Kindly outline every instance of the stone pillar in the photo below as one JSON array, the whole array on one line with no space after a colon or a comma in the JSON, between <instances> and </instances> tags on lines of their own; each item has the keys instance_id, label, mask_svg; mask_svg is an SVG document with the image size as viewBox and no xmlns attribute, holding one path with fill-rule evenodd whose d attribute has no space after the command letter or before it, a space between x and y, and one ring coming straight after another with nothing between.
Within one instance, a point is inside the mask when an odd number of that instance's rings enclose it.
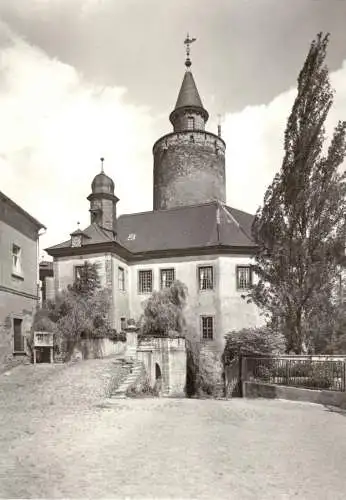
<instances>
[{"instance_id":1,"label":"stone pillar","mask_svg":"<svg viewBox=\"0 0 346 500\"><path fill-rule=\"evenodd\" d=\"M185 338L177 337L179 338L168 338L168 352L169 374L169 395L178 396L185 396L186 376L186 347Z\"/></svg>"},{"instance_id":2,"label":"stone pillar","mask_svg":"<svg viewBox=\"0 0 346 500\"><path fill-rule=\"evenodd\" d=\"M129 319L128 321L127 328L125 328L126 338L126 347L125 356L126 358L135 359L137 358L137 340L139 328L136 325L134 320Z\"/></svg>"},{"instance_id":3,"label":"stone pillar","mask_svg":"<svg viewBox=\"0 0 346 500\"><path fill-rule=\"evenodd\" d=\"M162 365L161 369L162 377L162 386L161 384L162 395L166 396L171 393L170 374L171 371L170 366L169 343L169 339L165 337L157 339L159 340L159 348L161 352Z\"/></svg>"}]
</instances>

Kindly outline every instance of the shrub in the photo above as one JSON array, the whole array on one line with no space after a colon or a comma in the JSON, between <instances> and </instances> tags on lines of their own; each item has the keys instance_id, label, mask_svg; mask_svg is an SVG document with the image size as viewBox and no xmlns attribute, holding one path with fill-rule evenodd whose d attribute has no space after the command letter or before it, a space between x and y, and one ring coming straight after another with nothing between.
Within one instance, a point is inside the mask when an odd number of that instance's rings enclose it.
<instances>
[{"instance_id":1,"label":"shrub","mask_svg":"<svg viewBox=\"0 0 346 500\"><path fill-rule=\"evenodd\" d=\"M124 332L118 332L114 329L110 329L110 330L107 336L111 341L116 342L126 342L126 333Z\"/></svg>"},{"instance_id":2,"label":"shrub","mask_svg":"<svg viewBox=\"0 0 346 500\"><path fill-rule=\"evenodd\" d=\"M151 386L149 381L147 377L142 382L138 383L136 383L128 387L126 391L126 396L129 397L135 398L136 397L140 398L141 397L158 397L159 395L159 388L157 384L156 383L154 387Z\"/></svg>"},{"instance_id":3,"label":"shrub","mask_svg":"<svg viewBox=\"0 0 346 500\"><path fill-rule=\"evenodd\" d=\"M285 339L283 335L265 326L266 327L251 328L243 329L236 331L232 331L225 336L226 342L222 358L225 365L229 364L234 359L241 355L257 356L263 354L271 355L285 352Z\"/></svg>"},{"instance_id":4,"label":"shrub","mask_svg":"<svg viewBox=\"0 0 346 500\"><path fill-rule=\"evenodd\" d=\"M196 396L201 397L219 397L223 391L223 365L219 353L204 349L200 342L196 340L190 340L186 339L187 357L187 368L186 387L185 392L188 397Z\"/></svg>"},{"instance_id":5,"label":"shrub","mask_svg":"<svg viewBox=\"0 0 346 500\"><path fill-rule=\"evenodd\" d=\"M326 371L325 366L313 364L313 363L309 361L303 363L297 362L294 364L280 364L279 366L275 365L275 361L272 365L265 366L263 365L258 366L256 370L256 377L264 382L267 381L273 380L273 378L279 378L280 380L275 382L284 385L299 386L308 388L323 389L329 389L333 384L332 377Z\"/></svg>"},{"instance_id":6,"label":"shrub","mask_svg":"<svg viewBox=\"0 0 346 500\"><path fill-rule=\"evenodd\" d=\"M141 329L144 336L171 336L172 332L177 332L181 336L184 330L185 324L185 320L183 312L186 304L187 292L187 287L181 281L176 281L169 287L153 293L145 303Z\"/></svg>"},{"instance_id":7,"label":"shrub","mask_svg":"<svg viewBox=\"0 0 346 500\"><path fill-rule=\"evenodd\" d=\"M220 395L220 385L222 385L222 379L223 367L220 356L217 352L203 351L203 349L200 353L198 370L196 379L197 393L198 397L209 396L215 397Z\"/></svg>"},{"instance_id":8,"label":"shrub","mask_svg":"<svg viewBox=\"0 0 346 500\"><path fill-rule=\"evenodd\" d=\"M264 381L269 381L273 375L270 367L262 365L258 366L258 367L256 371L256 376L260 379Z\"/></svg>"}]
</instances>

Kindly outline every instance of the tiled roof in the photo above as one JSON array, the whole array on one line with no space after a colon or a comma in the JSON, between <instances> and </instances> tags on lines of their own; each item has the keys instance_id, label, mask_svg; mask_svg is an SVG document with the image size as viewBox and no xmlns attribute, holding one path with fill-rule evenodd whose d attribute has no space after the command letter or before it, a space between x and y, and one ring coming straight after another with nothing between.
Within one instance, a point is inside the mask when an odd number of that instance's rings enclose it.
<instances>
[{"instance_id":1,"label":"tiled roof","mask_svg":"<svg viewBox=\"0 0 346 500\"><path fill-rule=\"evenodd\" d=\"M93 223L81 232L87 239L87 245L93 244L97 244L107 242L114 241L114 238L111 232L101 229L97 224ZM62 248L66 248L71 247L71 238L61 243L53 246L47 249L47 251Z\"/></svg>"},{"instance_id":2,"label":"tiled roof","mask_svg":"<svg viewBox=\"0 0 346 500\"><path fill-rule=\"evenodd\" d=\"M117 233L116 242L133 254L199 248L218 246L237 247L256 247L251 238L251 227L253 216L239 210L214 202L201 205L181 207L172 209L122 215L117 219ZM92 224L83 231L89 238L85 244L89 245L115 241L111 233L100 228L97 224ZM67 248L71 246L70 240L66 241L47 250Z\"/></svg>"}]
</instances>

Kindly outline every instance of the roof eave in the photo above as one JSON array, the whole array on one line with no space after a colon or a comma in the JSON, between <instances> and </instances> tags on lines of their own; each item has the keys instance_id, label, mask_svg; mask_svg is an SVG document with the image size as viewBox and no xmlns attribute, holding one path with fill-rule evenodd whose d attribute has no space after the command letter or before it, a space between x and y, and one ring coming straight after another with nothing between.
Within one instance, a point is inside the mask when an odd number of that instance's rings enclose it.
<instances>
[{"instance_id":1,"label":"roof eave","mask_svg":"<svg viewBox=\"0 0 346 500\"><path fill-rule=\"evenodd\" d=\"M151 250L139 252L133 252L116 242L104 242L104 243L85 245L78 247L49 248L44 250L52 257L57 257L83 255L94 253L102 253L109 252L117 254L130 262L132 261L147 260L157 258L162 258L184 256L205 255L214 253L217 254L248 254L253 255L257 252L257 247L252 245L236 246L221 244L216 245L171 249Z\"/></svg>"},{"instance_id":2,"label":"roof eave","mask_svg":"<svg viewBox=\"0 0 346 500\"><path fill-rule=\"evenodd\" d=\"M30 222L36 226L38 231L41 229L47 229L47 227L40 222L12 200L2 192L0 190L0 195L5 201L7 203L27 218Z\"/></svg>"}]
</instances>

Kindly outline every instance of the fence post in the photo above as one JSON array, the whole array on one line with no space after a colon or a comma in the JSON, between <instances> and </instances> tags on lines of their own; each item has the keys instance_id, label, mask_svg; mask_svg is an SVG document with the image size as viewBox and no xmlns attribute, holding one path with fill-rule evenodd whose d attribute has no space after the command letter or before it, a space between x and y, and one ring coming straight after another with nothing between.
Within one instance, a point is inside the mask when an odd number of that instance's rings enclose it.
<instances>
[{"instance_id":1,"label":"fence post","mask_svg":"<svg viewBox=\"0 0 346 500\"><path fill-rule=\"evenodd\" d=\"M286 384L287 386L291 384L289 384L290 365L291 361L290 359L286 359L286 368L285 372L286 378Z\"/></svg>"},{"instance_id":2,"label":"fence post","mask_svg":"<svg viewBox=\"0 0 346 500\"><path fill-rule=\"evenodd\" d=\"M239 381L239 393L240 397L243 397L243 378L245 375L245 364L246 362L244 357L241 353L239 356L239 373L238 377Z\"/></svg>"}]
</instances>

